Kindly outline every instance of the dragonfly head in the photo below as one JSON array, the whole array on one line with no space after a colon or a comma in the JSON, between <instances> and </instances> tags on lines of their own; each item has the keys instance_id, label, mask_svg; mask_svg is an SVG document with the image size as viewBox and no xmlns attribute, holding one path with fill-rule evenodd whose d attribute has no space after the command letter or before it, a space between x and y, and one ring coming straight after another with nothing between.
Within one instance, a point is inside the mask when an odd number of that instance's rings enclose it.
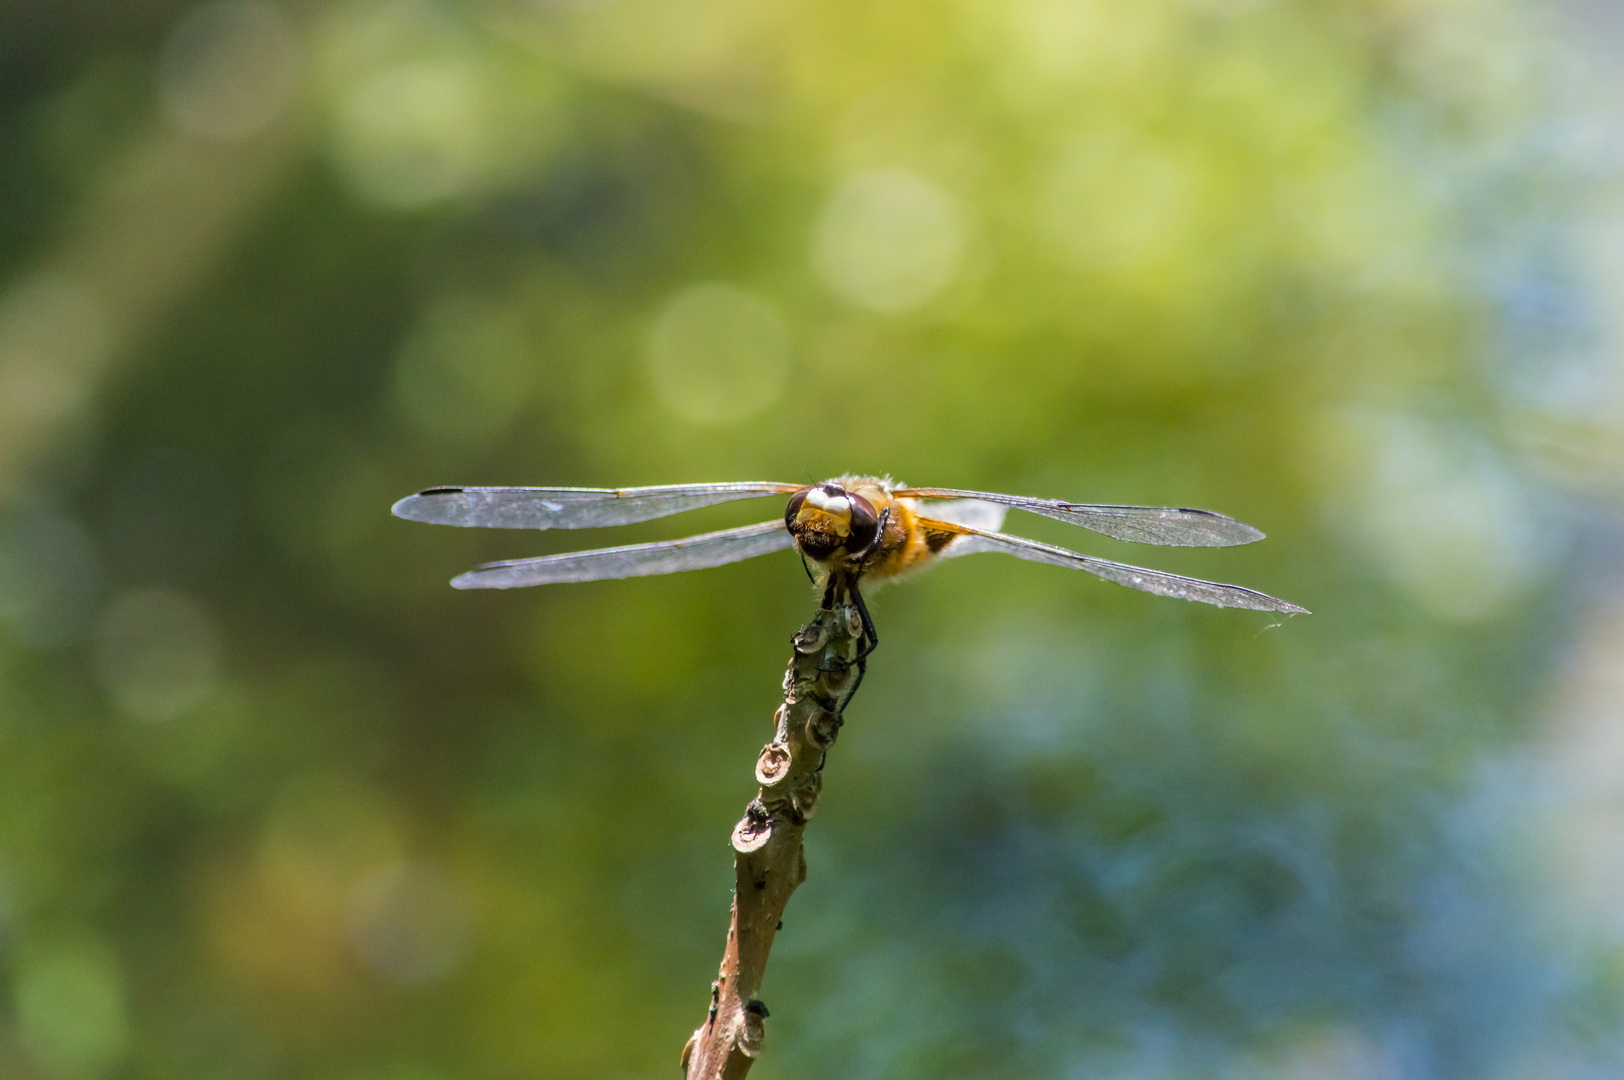
<instances>
[{"instance_id":1,"label":"dragonfly head","mask_svg":"<svg viewBox=\"0 0 1624 1080\"><path fill-rule=\"evenodd\" d=\"M878 536L879 516L870 501L833 483L822 483L797 492L790 500L785 515L786 526L802 552L815 561L825 562L839 555L858 556L872 546Z\"/></svg>"}]
</instances>

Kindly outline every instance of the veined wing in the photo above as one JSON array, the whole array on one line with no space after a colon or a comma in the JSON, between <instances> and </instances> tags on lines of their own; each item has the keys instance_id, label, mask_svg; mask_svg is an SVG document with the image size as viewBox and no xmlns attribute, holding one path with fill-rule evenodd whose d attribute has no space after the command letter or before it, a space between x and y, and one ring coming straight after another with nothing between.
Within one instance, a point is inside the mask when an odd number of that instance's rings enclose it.
<instances>
[{"instance_id":1,"label":"veined wing","mask_svg":"<svg viewBox=\"0 0 1624 1080\"><path fill-rule=\"evenodd\" d=\"M1008 507L974 499L963 499L936 503L928 507L933 520L994 533L1002 527Z\"/></svg>"},{"instance_id":2,"label":"veined wing","mask_svg":"<svg viewBox=\"0 0 1624 1080\"><path fill-rule=\"evenodd\" d=\"M722 565L793 547L794 541L781 520L771 521L682 539L576 552L486 564L453 579L451 584L458 589L519 587L551 583L578 582L672 573Z\"/></svg>"},{"instance_id":3,"label":"veined wing","mask_svg":"<svg viewBox=\"0 0 1624 1080\"><path fill-rule=\"evenodd\" d=\"M1264 534L1253 527L1222 514L1199 509L1081 504L1004 494L940 488L908 488L892 492L899 497L949 499L975 499L1046 516L1126 541L1171 546L1220 547L1251 543L1264 538Z\"/></svg>"},{"instance_id":4,"label":"veined wing","mask_svg":"<svg viewBox=\"0 0 1624 1080\"><path fill-rule=\"evenodd\" d=\"M1309 613L1307 609L1253 590L1129 565L1093 557L1025 538L924 519L920 523L927 529L960 533L940 552L943 558L983 552L1003 552L1026 560L1085 571L1112 582L1158 595L1228 607L1296 613Z\"/></svg>"},{"instance_id":5,"label":"veined wing","mask_svg":"<svg viewBox=\"0 0 1624 1080\"><path fill-rule=\"evenodd\" d=\"M805 485L766 482L738 482L615 489L508 487L435 487L397 501L391 509L396 516L415 521L457 526L536 529L604 527L633 523L736 500L794 493Z\"/></svg>"}]
</instances>

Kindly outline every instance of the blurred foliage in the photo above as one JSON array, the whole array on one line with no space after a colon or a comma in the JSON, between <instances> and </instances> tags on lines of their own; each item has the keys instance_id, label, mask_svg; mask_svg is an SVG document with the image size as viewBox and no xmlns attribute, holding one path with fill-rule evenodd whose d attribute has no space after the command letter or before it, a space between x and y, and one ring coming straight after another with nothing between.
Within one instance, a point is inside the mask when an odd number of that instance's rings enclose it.
<instances>
[{"instance_id":1,"label":"blurred foliage","mask_svg":"<svg viewBox=\"0 0 1624 1080\"><path fill-rule=\"evenodd\" d=\"M360 1080L671 1075L716 971L732 878L727 833L747 799L790 635L813 601L790 555L697 574L497 595L455 594L444 580L478 561L702 530L780 511L732 507L584 538L434 529L389 518L392 500L433 483L622 485L889 472L909 481L1110 502L1214 506L1273 533L1259 548L1144 551L1042 521L1011 522L1037 537L1270 591L1319 612L1287 621L1158 599L1035 565L965 559L872 599L884 642L832 760L809 865L769 972L765 1077L1479 1078L1615 1076L1624 1060L1624 745L1620 495L1624 488L1624 208L1617 195L1623 25L1606 5L1503 0L957 0L942 4L711 0L148 0L0 5L0 980L0 1076Z\"/></svg>"}]
</instances>

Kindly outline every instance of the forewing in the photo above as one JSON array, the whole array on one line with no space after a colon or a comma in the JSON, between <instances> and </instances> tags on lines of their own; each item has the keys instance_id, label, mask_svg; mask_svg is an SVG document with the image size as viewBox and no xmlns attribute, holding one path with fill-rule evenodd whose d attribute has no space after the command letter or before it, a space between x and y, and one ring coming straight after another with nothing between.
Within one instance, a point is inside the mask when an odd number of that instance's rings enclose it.
<instances>
[{"instance_id":1,"label":"forewing","mask_svg":"<svg viewBox=\"0 0 1624 1080\"><path fill-rule=\"evenodd\" d=\"M990 532L1000 530L1007 512L1007 507L975 499L962 499L935 503L929 506L930 515L934 520Z\"/></svg>"},{"instance_id":2,"label":"forewing","mask_svg":"<svg viewBox=\"0 0 1624 1080\"><path fill-rule=\"evenodd\" d=\"M451 584L459 589L520 587L552 583L579 582L673 573L723 565L793 547L793 539L780 519L768 522L676 540L592 550L486 564L453 579Z\"/></svg>"},{"instance_id":3,"label":"forewing","mask_svg":"<svg viewBox=\"0 0 1624 1080\"><path fill-rule=\"evenodd\" d=\"M1123 506L1073 503L1004 494L940 488L899 489L892 494L903 497L935 499L973 499L1028 511L1082 527L1125 541L1170 546L1219 547L1247 544L1264 538L1264 534L1251 526L1216 512L1186 508Z\"/></svg>"},{"instance_id":4,"label":"forewing","mask_svg":"<svg viewBox=\"0 0 1624 1080\"><path fill-rule=\"evenodd\" d=\"M567 529L614 526L649 520L725 502L797 492L803 485L768 482L737 482L616 489L509 487L434 487L396 502L391 510L396 516L415 521L458 526L527 529Z\"/></svg>"},{"instance_id":5,"label":"forewing","mask_svg":"<svg viewBox=\"0 0 1624 1080\"><path fill-rule=\"evenodd\" d=\"M959 534L941 552L942 558L985 552L1000 552L1040 563L1085 571L1106 580L1153 594L1221 606L1295 613L1308 613L1307 609L1253 590L1109 561L1020 537L927 520L920 521L926 529L938 528Z\"/></svg>"}]
</instances>

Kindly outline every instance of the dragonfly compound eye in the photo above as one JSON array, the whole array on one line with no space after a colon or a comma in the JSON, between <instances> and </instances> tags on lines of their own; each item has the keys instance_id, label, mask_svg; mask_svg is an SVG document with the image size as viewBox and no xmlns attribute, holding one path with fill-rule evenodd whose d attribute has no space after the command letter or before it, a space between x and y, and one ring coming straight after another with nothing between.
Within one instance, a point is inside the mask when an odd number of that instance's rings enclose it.
<instances>
[{"instance_id":1,"label":"dragonfly compound eye","mask_svg":"<svg viewBox=\"0 0 1624 1080\"><path fill-rule=\"evenodd\" d=\"M849 494L850 508L848 550L854 554L865 551L876 541L879 524L878 515L872 503L861 496Z\"/></svg>"},{"instance_id":2,"label":"dragonfly compound eye","mask_svg":"<svg viewBox=\"0 0 1624 1080\"><path fill-rule=\"evenodd\" d=\"M797 520L806 498L807 490L802 490L793 495L788 504L785 514L785 522L786 526L792 534L796 532Z\"/></svg>"}]
</instances>

